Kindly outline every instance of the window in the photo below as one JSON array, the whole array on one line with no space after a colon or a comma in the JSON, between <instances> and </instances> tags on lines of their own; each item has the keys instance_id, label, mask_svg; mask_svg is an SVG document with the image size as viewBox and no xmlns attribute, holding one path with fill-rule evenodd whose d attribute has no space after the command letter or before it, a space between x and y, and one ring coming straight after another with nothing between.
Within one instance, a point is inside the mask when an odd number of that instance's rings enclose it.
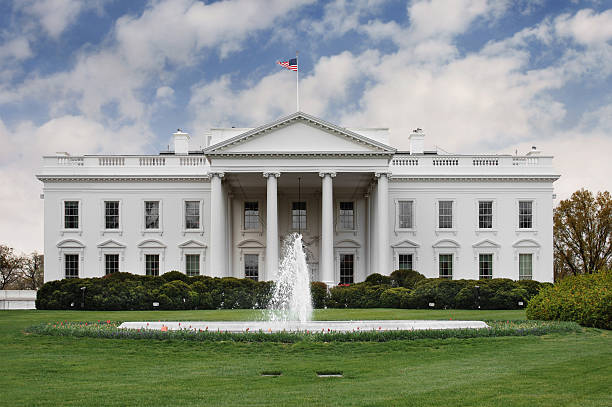
<instances>
[{"instance_id":1,"label":"window","mask_svg":"<svg viewBox=\"0 0 612 407\"><path fill-rule=\"evenodd\" d=\"M186 268L186 272L187 276L195 276L200 275L200 255L198 254L187 254L185 258Z\"/></svg>"},{"instance_id":2,"label":"window","mask_svg":"<svg viewBox=\"0 0 612 407\"><path fill-rule=\"evenodd\" d=\"M398 225L400 229L413 229L413 201L398 201Z\"/></svg>"},{"instance_id":3,"label":"window","mask_svg":"<svg viewBox=\"0 0 612 407\"><path fill-rule=\"evenodd\" d=\"M145 229L160 229L159 216L159 201L145 201Z\"/></svg>"},{"instance_id":4,"label":"window","mask_svg":"<svg viewBox=\"0 0 612 407\"><path fill-rule=\"evenodd\" d=\"M439 229L450 229L453 227L452 214L452 209L453 201L439 201Z\"/></svg>"},{"instance_id":5,"label":"window","mask_svg":"<svg viewBox=\"0 0 612 407\"><path fill-rule=\"evenodd\" d=\"M479 254L479 279L493 279L493 254Z\"/></svg>"},{"instance_id":6,"label":"window","mask_svg":"<svg viewBox=\"0 0 612 407\"><path fill-rule=\"evenodd\" d=\"M402 270L413 270L413 258L412 254L399 254L399 269Z\"/></svg>"},{"instance_id":7,"label":"window","mask_svg":"<svg viewBox=\"0 0 612 407\"><path fill-rule=\"evenodd\" d=\"M340 254L340 284L352 284L354 281L354 254Z\"/></svg>"},{"instance_id":8,"label":"window","mask_svg":"<svg viewBox=\"0 0 612 407\"><path fill-rule=\"evenodd\" d=\"M145 257L145 269L146 275L151 276L159 276L160 263L159 262L159 254L146 254Z\"/></svg>"},{"instance_id":9,"label":"window","mask_svg":"<svg viewBox=\"0 0 612 407\"><path fill-rule=\"evenodd\" d=\"M185 229L200 229L200 201L185 201Z\"/></svg>"},{"instance_id":10,"label":"window","mask_svg":"<svg viewBox=\"0 0 612 407\"><path fill-rule=\"evenodd\" d=\"M259 229L259 218L258 201L254 201L250 202L244 202L244 230L255 230Z\"/></svg>"},{"instance_id":11,"label":"window","mask_svg":"<svg viewBox=\"0 0 612 407\"><path fill-rule=\"evenodd\" d=\"M64 229L79 229L79 201L64 201Z\"/></svg>"},{"instance_id":12,"label":"window","mask_svg":"<svg viewBox=\"0 0 612 407\"><path fill-rule=\"evenodd\" d=\"M533 202L531 201L519 201L519 229L531 229L533 226L533 210L532 206Z\"/></svg>"},{"instance_id":13,"label":"window","mask_svg":"<svg viewBox=\"0 0 612 407\"><path fill-rule=\"evenodd\" d=\"M340 202L339 207L339 224L341 229L346 230L354 230L354 202Z\"/></svg>"},{"instance_id":14,"label":"window","mask_svg":"<svg viewBox=\"0 0 612 407\"><path fill-rule=\"evenodd\" d=\"M493 201L479 201L479 229L491 229L493 226Z\"/></svg>"},{"instance_id":15,"label":"window","mask_svg":"<svg viewBox=\"0 0 612 407\"><path fill-rule=\"evenodd\" d=\"M65 254L64 261L65 259L65 278L79 278L79 254Z\"/></svg>"},{"instance_id":16,"label":"window","mask_svg":"<svg viewBox=\"0 0 612 407\"><path fill-rule=\"evenodd\" d=\"M306 202L292 202L292 229L302 230L306 229Z\"/></svg>"},{"instance_id":17,"label":"window","mask_svg":"<svg viewBox=\"0 0 612 407\"><path fill-rule=\"evenodd\" d=\"M253 280L258 282L258 278L259 254L245 254L244 257L245 277Z\"/></svg>"},{"instance_id":18,"label":"window","mask_svg":"<svg viewBox=\"0 0 612 407\"><path fill-rule=\"evenodd\" d=\"M453 271L453 254L439 254L439 278L443 278L452 279Z\"/></svg>"},{"instance_id":19,"label":"window","mask_svg":"<svg viewBox=\"0 0 612 407\"><path fill-rule=\"evenodd\" d=\"M105 257L105 274L108 275L114 273L119 272L119 254L106 254Z\"/></svg>"},{"instance_id":20,"label":"window","mask_svg":"<svg viewBox=\"0 0 612 407\"><path fill-rule=\"evenodd\" d=\"M532 280L533 276L532 275L532 254L519 254L519 280Z\"/></svg>"},{"instance_id":21,"label":"window","mask_svg":"<svg viewBox=\"0 0 612 407\"><path fill-rule=\"evenodd\" d=\"M105 229L119 229L119 201L104 201L105 209Z\"/></svg>"}]
</instances>

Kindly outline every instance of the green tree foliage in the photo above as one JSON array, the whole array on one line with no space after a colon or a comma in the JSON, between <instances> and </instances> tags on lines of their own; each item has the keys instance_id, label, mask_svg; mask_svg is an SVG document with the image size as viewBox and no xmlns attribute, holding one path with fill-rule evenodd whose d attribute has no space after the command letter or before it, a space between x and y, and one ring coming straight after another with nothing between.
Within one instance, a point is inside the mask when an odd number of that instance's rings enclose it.
<instances>
[{"instance_id":1,"label":"green tree foliage","mask_svg":"<svg viewBox=\"0 0 612 407\"><path fill-rule=\"evenodd\" d=\"M612 267L612 199L609 191L599 192L595 197L590 191L582 189L573 193L571 198L561 201L554 211L554 249L555 281L569 275L590 274L600 269Z\"/></svg>"}]
</instances>

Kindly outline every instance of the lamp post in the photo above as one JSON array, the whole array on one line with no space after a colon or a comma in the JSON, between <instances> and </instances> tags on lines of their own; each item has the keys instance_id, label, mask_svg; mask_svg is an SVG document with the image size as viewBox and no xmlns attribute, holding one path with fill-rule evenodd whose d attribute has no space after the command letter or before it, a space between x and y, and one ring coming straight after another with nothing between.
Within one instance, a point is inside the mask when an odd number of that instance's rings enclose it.
<instances>
[{"instance_id":1,"label":"lamp post","mask_svg":"<svg viewBox=\"0 0 612 407\"><path fill-rule=\"evenodd\" d=\"M86 286L82 286L84 287L80 287L80 289L82 292L82 297L81 308L84 309L84 305L85 295Z\"/></svg>"},{"instance_id":2,"label":"lamp post","mask_svg":"<svg viewBox=\"0 0 612 407\"><path fill-rule=\"evenodd\" d=\"M480 308L480 286L476 285L474 287L476 290L476 305L479 310Z\"/></svg>"}]
</instances>

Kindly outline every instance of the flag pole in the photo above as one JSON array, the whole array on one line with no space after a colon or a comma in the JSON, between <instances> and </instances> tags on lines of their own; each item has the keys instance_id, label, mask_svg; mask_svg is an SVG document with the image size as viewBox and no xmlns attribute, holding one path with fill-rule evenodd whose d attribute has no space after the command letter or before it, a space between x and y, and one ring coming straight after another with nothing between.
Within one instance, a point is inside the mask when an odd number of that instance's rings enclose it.
<instances>
[{"instance_id":1,"label":"flag pole","mask_svg":"<svg viewBox=\"0 0 612 407\"><path fill-rule=\"evenodd\" d=\"M296 103L297 109L296 111L300 112L299 105L299 68L298 51L296 51L296 62L297 66L296 75Z\"/></svg>"}]
</instances>

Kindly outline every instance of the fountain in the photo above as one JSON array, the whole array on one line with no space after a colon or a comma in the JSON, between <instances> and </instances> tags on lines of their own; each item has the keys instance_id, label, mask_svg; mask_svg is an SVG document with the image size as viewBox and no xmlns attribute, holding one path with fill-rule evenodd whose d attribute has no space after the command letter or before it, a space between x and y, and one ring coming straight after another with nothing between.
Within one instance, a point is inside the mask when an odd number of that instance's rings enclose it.
<instances>
[{"instance_id":1,"label":"fountain","mask_svg":"<svg viewBox=\"0 0 612 407\"><path fill-rule=\"evenodd\" d=\"M279 332L283 331L302 332L347 332L401 330L487 328L487 324L481 321L440 320L436 321L424 320L381 320L359 321L312 321L313 310L310 289L309 272L300 234L295 233L288 236L284 241L282 258L279 268L278 276L268 308L263 312L263 320L255 321L160 321L124 322L118 327L130 329L184 330L187 326L192 331L249 332Z\"/></svg>"},{"instance_id":2,"label":"fountain","mask_svg":"<svg viewBox=\"0 0 612 407\"><path fill-rule=\"evenodd\" d=\"M288 235L284 241L282 259L279 267L278 276L268 308L265 314L268 320L272 322L285 323L296 321L303 323L311 320L313 311L310 288L309 272L304 251L302 245L302 235L295 233Z\"/></svg>"}]
</instances>

